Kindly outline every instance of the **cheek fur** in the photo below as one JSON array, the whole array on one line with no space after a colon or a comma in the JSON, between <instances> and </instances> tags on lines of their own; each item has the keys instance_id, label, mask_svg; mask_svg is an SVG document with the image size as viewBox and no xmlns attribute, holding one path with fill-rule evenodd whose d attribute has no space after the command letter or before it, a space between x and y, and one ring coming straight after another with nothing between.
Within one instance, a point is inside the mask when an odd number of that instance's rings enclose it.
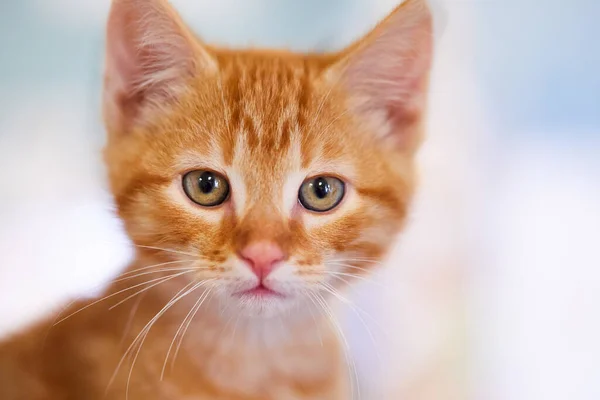
<instances>
[{"instance_id":1,"label":"cheek fur","mask_svg":"<svg viewBox=\"0 0 600 400\"><path fill-rule=\"evenodd\" d=\"M396 235L403 225L405 212L398 213L399 205L392 208L386 207L379 203L363 199L352 211L340 215L332 214L328 222L308 231L306 245L300 252L298 267L301 271L303 268L310 269L316 265L321 265L330 263L351 264L364 270L368 270L378 263L387 251ZM348 273L357 274L356 270L347 270ZM331 268L340 270L339 265Z\"/></svg>"},{"instance_id":2,"label":"cheek fur","mask_svg":"<svg viewBox=\"0 0 600 400\"><path fill-rule=\"evenodd\" d=\"M235 226L233 213L228 206L212 209L206 209L196 205L189 201L176 181L160 186L140 186L135 192L128 195L128 202L118 203L120 213L125 222L127 230L135 243L148 246L165 247L194 254L202 259L206 259L216 262L224 262L230 253L230 234Z\"/></svg>"}]
</instances>

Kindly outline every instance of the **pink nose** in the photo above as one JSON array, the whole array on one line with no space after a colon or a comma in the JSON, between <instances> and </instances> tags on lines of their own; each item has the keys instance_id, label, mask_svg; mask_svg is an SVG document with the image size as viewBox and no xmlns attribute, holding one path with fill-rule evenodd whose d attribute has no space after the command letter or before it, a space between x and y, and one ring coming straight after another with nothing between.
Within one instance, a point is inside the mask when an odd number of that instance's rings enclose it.
<instances>
[{"instance_id":1,"label":"pink nose","mask_svg":"<svg viewBox=\"0 0 600 400\"><path fill-rule=\"evenodd\" d=\"M246 246L240 253L240 257L245 260L248 265L258 278L262 280L268 276L277 265L281 261L285 258L284 254L279 246L271 242L257 242Z\"/></svg>"}]
</instances>

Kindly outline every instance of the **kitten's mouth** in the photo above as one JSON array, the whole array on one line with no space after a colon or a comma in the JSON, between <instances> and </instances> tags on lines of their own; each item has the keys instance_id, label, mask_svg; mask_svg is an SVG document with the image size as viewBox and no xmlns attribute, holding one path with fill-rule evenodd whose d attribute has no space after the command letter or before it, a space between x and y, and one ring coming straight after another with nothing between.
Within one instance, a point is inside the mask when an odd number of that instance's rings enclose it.
<instances>
[{"instance_id":1,"label":"kitten's mouth","mask_svg":"<svg viewBox=\"0 0 600 400\"><path fill-rule=\"evenodd\" d=\"M235 295L239 297L267 298L283 298L284 295L267 287L262 283L261 283L253 288L236 293Z\"/></svg>"}]
</instances>

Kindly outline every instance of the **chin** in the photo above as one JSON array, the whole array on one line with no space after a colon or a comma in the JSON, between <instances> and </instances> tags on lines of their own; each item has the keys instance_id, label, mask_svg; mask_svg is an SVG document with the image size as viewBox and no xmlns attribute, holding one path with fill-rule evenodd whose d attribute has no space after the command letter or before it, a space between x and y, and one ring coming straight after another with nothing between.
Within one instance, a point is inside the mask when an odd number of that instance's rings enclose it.
<instances>
[{"instance_id":1,"label":"chin","mask_svg":"<svg viewBox=\"0 0 600 400\"><path fill-rule=\"evenodd\" d=\"M259 319L263 320L276 318L286 320L290 318L298 318L303 314L299 311L302 309L303 299L297 294L284 294L263 288L259 288L241 292L221 293L219 297L221 297L222 313L227 314L227 318Z\"/></svg>"},{"instance_id":2,"label":"chin","mask_svg":"<svg viewBox=\"0 0 600 400\"><path fill-rule=\"evenodd\" d=\"M239 314L241 316L249 318L266 319L288 317L292 316L291 312L298 308L298 301L292 299L276 297L276 296L248 295L241 298L229 300L235 304L235 309Z\"/></svg>"}]
</instances>

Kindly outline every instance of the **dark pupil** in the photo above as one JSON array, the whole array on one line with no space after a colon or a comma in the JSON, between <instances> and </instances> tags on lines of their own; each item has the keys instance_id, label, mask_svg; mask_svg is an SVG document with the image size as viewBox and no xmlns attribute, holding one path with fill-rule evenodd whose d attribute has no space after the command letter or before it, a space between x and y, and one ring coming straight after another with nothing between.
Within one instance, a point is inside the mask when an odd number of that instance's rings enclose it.
<instances>
[{"instance_id":1,"label":"dark pupil","mask_svg":"<svg viewBox=\"0 0 600 400\"><path fill-rule=\"evenodd\" d=\"M328 196L328 195L331 191L331 187L325 178L317 178L313 183L313 190L315 194L319 199L323 199Z\"/></svg>"},{"instance_id":2,"label":"dark pupil","mask_svg":"<svg viewBox=\"0 0 600 400\"><path fill-rule=\"evenodd\" d=\"M202 193L207 194L211 193L217 186L218 188L218 182L215 178L214 174L213 174L209 172L205 172L200 175L198 183L199 183L199 187L202 192Z\"/></svg>"}]
</instances>

